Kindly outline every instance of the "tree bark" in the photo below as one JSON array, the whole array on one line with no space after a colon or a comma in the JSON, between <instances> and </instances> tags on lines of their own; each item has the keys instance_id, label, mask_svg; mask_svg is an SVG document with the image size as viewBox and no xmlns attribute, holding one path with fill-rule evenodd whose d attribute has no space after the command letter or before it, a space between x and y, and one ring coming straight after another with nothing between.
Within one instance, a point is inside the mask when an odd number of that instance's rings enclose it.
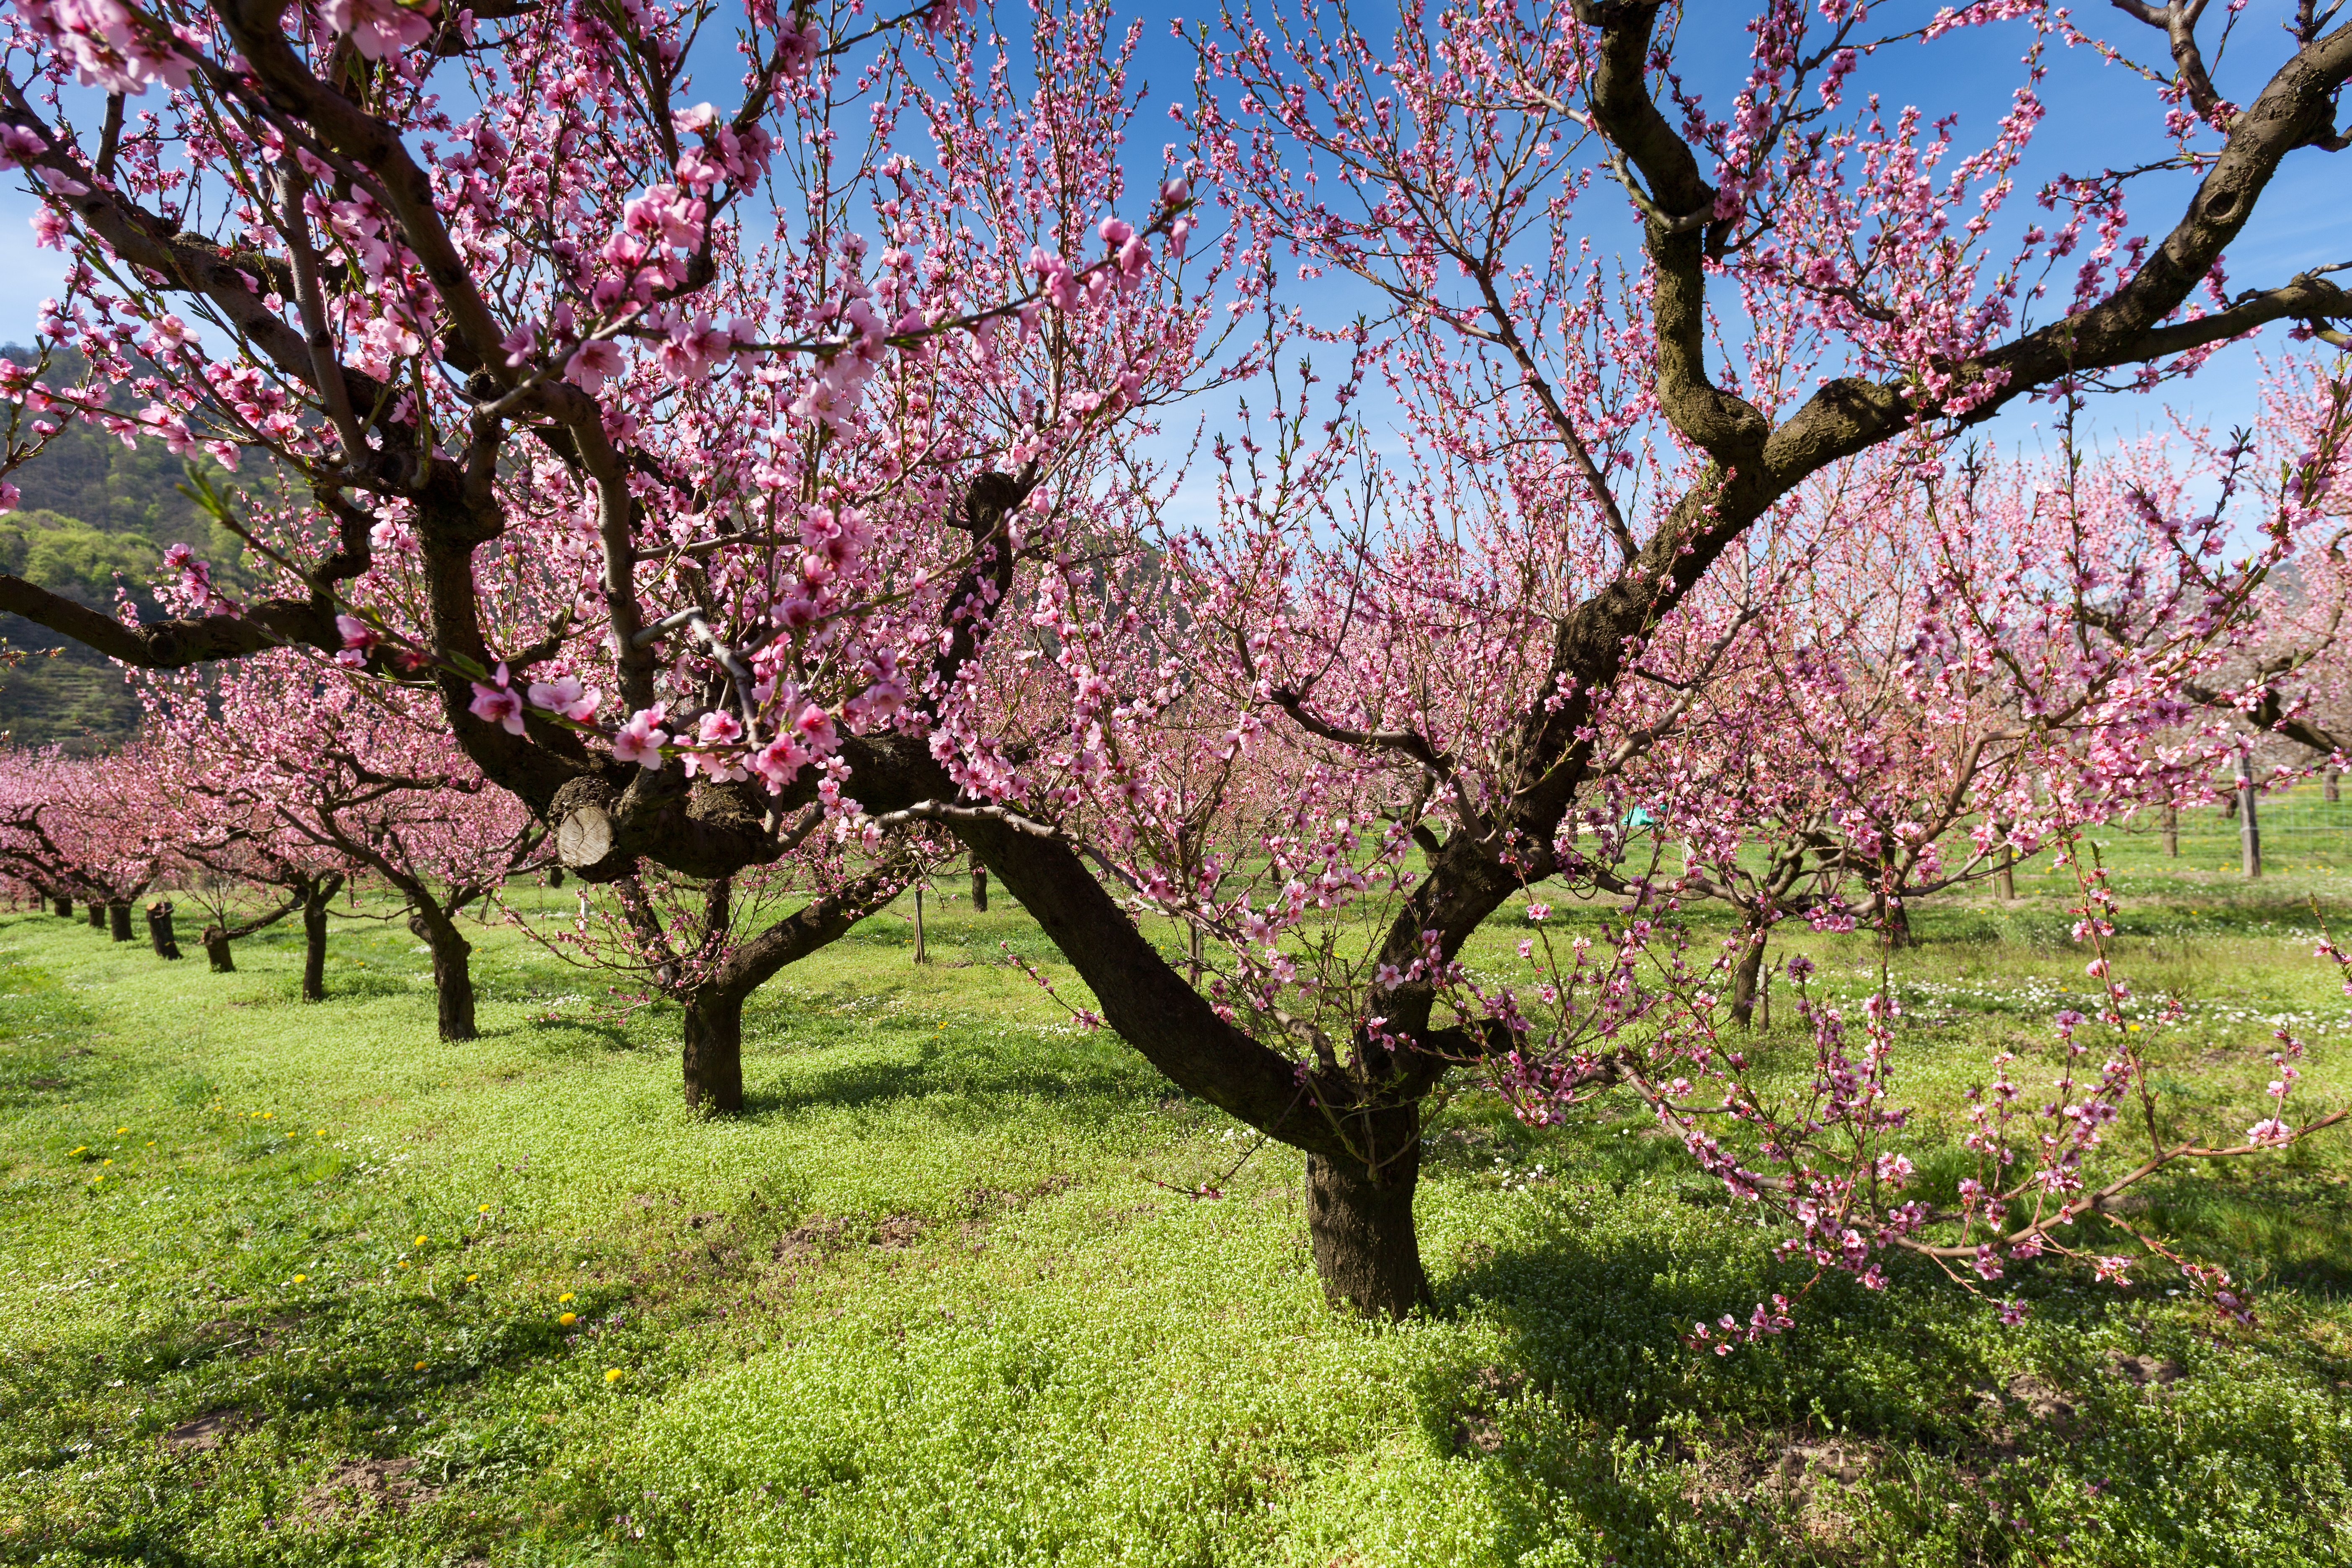
<instances>
[{"instance_id":1,"label":"tree bark","mask_svg":"<svg viewBox=\"0 0 2352 1568\"><path fill-rule=\"evenodd\" d=\"M924 889L919 883L913 890L914 903L914 944L913 962L919 965L927 963L927 956Z\"/></svg>"},{"instance_id":2,"label":"tree bark","mask_svg":"<svg viewBox=\"0 0 2352 1568\"><path fill-rule=\"evenodd\" d=\"M1395 1158L1375 1173L1360 1163L1309 1153L1306 1159L1311 1249L1327 1302L1368 1317L1399 1320L1431 1303L1432 1293L1419 1252L1412 1207L1421 1155L1417 1104L1381 1117L1381 1121L1410 1128L1410 1138L1395 1151Z\"/></svg>"},{"instance_id":3,"label":"tree bark","mask_svg":"<svg viewBox=\"0 0 2352 1568\"><path fill-rule=\"evenodd\" d=\"M106 907L109 934L113 942L127 942L134 940L131 921L131 906L128 900L112 900Z\"/></svg>"},{"instance_id":4,"label":"tree bark","mask_svg":"<svg viewBox=\"0 0 2352 1568\"><path fill-rule=\"evenodd\" d=\"M2323 798L2326 803L2334 804L2340 802L2340 772L2330 767L2323 772Z\"/></svg>"},{"instance_id":5,"label":"tree bark","mask_svg":"<svg viewBox=\"0 0 2352 1568\"><path fill-rule=\"evenodd\" d=\"M236 969L231 952L229 934L219 924L206 924L200 938L209 961L211 972L216 973L234 973Z\"/></svg>"},{"instance_id":6,"label":"tree bark","mask_svg":"<svg viewBox=\"0 0 2352 1568\"><path fill-rule=\"evenodd\" d=\"M87 906L87 916L89 928L96 930L104 930L106 923L106 909L103 901L92 900Z\"/></svg>"},{"instance_id":7,"label":"tree bark","mask_svg":"<svg viewBox=\"0 0 2352 1568\"><path fill-rule=\"evenodd\" d=\"M972 909L975 913L984 913L988 911L989 889L988 871L978 857L973 856L971 865L971 883Z\"/></svg>"},{"instance_id":8,"label":"tree bark","mask_svg":"<svg viewBox=\"0 0 2352 1568\"><path fill-rule=\"evenodd\" d=\"M1755 1014L1768 940L1762 929L1748 931L1746 947L1737 961L1733 971L1730 1001L1730 1015L1734 1023L1743 1028L1752 1027L1756 1022Z\"/></svg>"},{"instance_id":9,"label":"tree bark","mask_svg":"<svg viewBox=\"0 0 2352 1568\"><path fill-rule=\"evenodd\" d=\"M410 930L426 942L430 953L436 994L438 1037L445 1042L468 1041L478 1037L475 992L470 974L470 943L446 913L419 906L411 912Z\"/></svg>"},{"instance_id":10,"label":"tree bark","mask_svg":"<svg viewBox=\"0 0 2352 1568\"><path fill-rule=\"evenodd\" d=\"M55 913L59 917L70 920L73 914L72 900L68 895L56 895L53 900Z\"/></svg>"},{"instance_id":11,"label":"tree bark","mask_svg":"<svg viewBox=\"0 0 2352 1568\"><path fill-rule=\"evenodd\" d=\"M683 1075L685 1100L689 1108L711 1115L735 1115L742 1110L741 1019L744 994L726 986L707 985L695 988L685 999Z\"/></svg>"},{"instance_id":12,"label":"tree bark","mask_svg":"<svg viewBox=\"0 0 2352 1568\"><path fill-rule=\"evenodd\" d=\"M2237 779L2236 797L2239 806L2242 849L2242 870L2248 879L2259 879L2263 873L2256 789L2247 760L2242 754Z\"/></svg>"},{"instance_id":13,"label":"tree bark","mask_svg":"<svg viewBox=\"0 0 2352 1568\"><path fill-rule=\"evenodd\" d=\"M2178 858L2179 853L2178 808L2168 805L2164 810L2161 821L2162 845L2165 855L2169 858Z\"/></svg>"},{"instance_id":14,"label":"tree bark","mask_svg":"<svg viewBox=\"0 0 2352 1568\"><path fill-rule=\"evenodd\" d=\"M169 900L159 900L146 906L145 916L152 948L159 958L173 961L180 960L182 954L176 943L173 916L173 907Z\"/></svg>"},{"instance_id":15,"label":"tree bark","mask_svg":"<svg viewBox=\"0 0 2352 1568\"><path fill-rule=\"evenodd\" d=\"M323 978L327 950L329 907L334 889L317 887L305 889L301 911L305 940L305 951L300 995L305 1002L323 1001L326 995Z\"/></svg>"}]
</instances>

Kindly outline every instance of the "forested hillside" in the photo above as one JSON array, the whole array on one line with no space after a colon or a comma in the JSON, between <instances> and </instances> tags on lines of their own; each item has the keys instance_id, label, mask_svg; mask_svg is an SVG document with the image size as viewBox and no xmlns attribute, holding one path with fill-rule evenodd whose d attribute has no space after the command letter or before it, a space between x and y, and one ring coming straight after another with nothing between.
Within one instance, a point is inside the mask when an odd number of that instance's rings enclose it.
<instances>
[{"instance_id":1,"label":"forested hillside","mask_svg":"<svg viewBox=\"0 0 2352 1568\"><path fill-rule=\"evenodd\" d=\"M90 426L68 425L44 452L9 477L22 493L18 510L0 518L0 568L96 607L111 609L121 586L132 590L143 618L159 612L145 590L149 574L167 545L182 540L198 547L219 567L234 567L242 544L216 526L177 488L185 481L184 461L154 444L132 447ZM139 705L110 661L16 615L0 615L0 649L24 656L0 670L0 724L18 743L124 735L136 727ZM50 381L65 385L78 378L79 363L58 355ZM0 353L23 363L32 355L13 343Z\"/></svg>"}]
</instances>

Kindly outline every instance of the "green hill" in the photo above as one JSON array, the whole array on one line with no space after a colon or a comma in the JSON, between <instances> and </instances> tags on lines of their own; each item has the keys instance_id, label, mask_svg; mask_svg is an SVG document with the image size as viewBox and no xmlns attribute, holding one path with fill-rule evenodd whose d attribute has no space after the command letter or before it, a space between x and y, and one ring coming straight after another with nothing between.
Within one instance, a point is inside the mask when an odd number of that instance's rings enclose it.
<instances>
[{"instance_id":1,"label":"green hill","mask_svg":"<svg viewBox=\"0 0 2352 1568\"><path fill-rule=\"evenodd\" d=\"M0 519L0 569L110 613L120 589L130 589L142 620L163 614L145 586L165 547L184 540L212 561L222 582L236 584L242 546L176 489L186 478L183 460L152 443L131 447L91 426L75 421L41 453L8 477L20 491L19 510ZM0 616L0 652L24 656L0 671L0 727L20 743L119 738L137 727L140 709L119 668L96 654L17 616ZM80 365L63 361L48 379L55 384L70 384ZM22 363L29 352L9 344L0 353Z\"/></svg>"}]
</instances>

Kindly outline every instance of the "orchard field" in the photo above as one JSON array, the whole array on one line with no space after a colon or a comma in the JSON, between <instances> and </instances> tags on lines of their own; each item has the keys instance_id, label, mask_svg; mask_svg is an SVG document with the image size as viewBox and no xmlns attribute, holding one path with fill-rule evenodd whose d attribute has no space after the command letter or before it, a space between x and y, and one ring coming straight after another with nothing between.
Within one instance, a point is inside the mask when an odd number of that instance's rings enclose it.
<instances>
[{"instance_id":1,"label":"orchard field","mask_svg":"<svg viewBox=\"0 0 2352 1568\"><path fill-rule=\"evenodd\" d=\"M746 1113L707 1121L677 1105L675 1007L615 1016L604 983L494 927L475 931L483 1037L437 1042L425 954L397 923L337 920L323 1003L299 1001L299 936L280 927L238 944L238 972L216 975L46 913L2 919L0 1561L50 1564L1103 1563L2327 1563L2352 1551L2352 1149L2326 1135L2272 1161L2159 1178L2134 1202L2253 1284L2260 1327L2231 1329L2156 1274L2122 1292L2029 1268L2017 1329L1914 1265L1876 1295L1832 1274L1780 1335L1719 1358L1685 1343L1689 1327L1796 1277L1629 1097L1603 1098L1559 1130L1531 1132L1474 1095L1433 1117L1420 1210L1435 1309L1388 1326L1329 1311L1307 1256L1298 1156L1168 1085L1108 1032L1081 1031L1004 953L1024 956L1073 1001L1085 990L1024 913L1002 897L986 916L933 902L919 967L904 900L757 994L745 1023ZM2187 1012L2153 1051L2169 1117L2233 1128L2254 1114L2277 1021L2312 1039L2309 1089L2324 1100L2352 1090L2352 1019L2310 936L2352 887L2314 866L2253 882L2195 868L2128 875L2113 952L2143 995L2179 994ZM1948 1104L2001 1047L2046 1055L2049 1016L2084 985L2056 880L2029 862L2018 900L1934 903L1893 965L1911 1093ZM1815 991L1851 1005L1878 983L1873 935L1788 938L1819 963ZM570 893L518 886L509 896L530 918L561 921ZM1766 1054L1805 1055L1785 991ZM1501 957L1526 922L1490 921L1471 957ZM1926 1186L1948 1191L1958 1164L1922 1155Z\"/></svg>"}]
</instances>

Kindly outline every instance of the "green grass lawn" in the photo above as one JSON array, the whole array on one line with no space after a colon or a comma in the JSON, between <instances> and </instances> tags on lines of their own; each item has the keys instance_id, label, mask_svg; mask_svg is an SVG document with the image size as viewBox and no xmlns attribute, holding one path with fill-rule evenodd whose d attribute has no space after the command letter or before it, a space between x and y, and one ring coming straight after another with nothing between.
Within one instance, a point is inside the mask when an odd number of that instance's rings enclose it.
<instances>
[{"instance_id":1,"label":"green grass lawn","mask_svg":"<svg viewBox=\"0 0 2352 1568\"><path fill-rule=\"evenodd\" d=\"M0 915L0 1562L55 1563L1494 1564L1747 1563L2320 1563L2352 1555L2352 1242L2343 1144L2158 1184L2147 1212L2256 1283L2262 1327L2226 1334L2153 1275L2127 1293L2026 1273L2034 1316L2015 1330L1912 1267L1886 1292L1817 1289L1789 1335L1723 1359L1694 1356L1679 1336L1790 1281L1746 1222L1621 1103L1538 1137L1465 1095L1439 1118L1419 1206L1440 1310L1400 1328L1328 1314L1307 1262L1298 1161L1179 1094L993 956L1010 942L1081 1005L1086 993L1010 902L934 913L930 964L915 967L906 922L883 917L761 992L746 1016L748 1115L698 1123L677 1105L674 1010L614 1014L603 981L492 929L478 936L484 1039L438 1045L423 952L396 923L338 927L325 1004L297 1001L298 938L283 929L239 944L239 973L217 976L46 915ZM2318 869L2252 886L2199 866L2135 868L2118 950L2142 996L2178 993L2189 1019L2167 1043L2168 1111L2184 1126L2243 1127L2277 1016L2314 1037L2316 1099L2352 1098L2344 998L2309 954L2313 897L2336 910L2352 887ZM2049 1016L2084 984L2056 884L2032 867L2019 904L1928 906L1898 970L1909 1088L1947 1106L2002 1044L2034 1060ZM1878 964L1867 937L1800 937L1830 994L1861 995ZM1500 970L1526 928L1513 913L1470 956ZM1784 994L1769 1051L1801 1059ZM1183 1195L1242 1160L1222 1202Z\"/></svg>"}]
</instances>

